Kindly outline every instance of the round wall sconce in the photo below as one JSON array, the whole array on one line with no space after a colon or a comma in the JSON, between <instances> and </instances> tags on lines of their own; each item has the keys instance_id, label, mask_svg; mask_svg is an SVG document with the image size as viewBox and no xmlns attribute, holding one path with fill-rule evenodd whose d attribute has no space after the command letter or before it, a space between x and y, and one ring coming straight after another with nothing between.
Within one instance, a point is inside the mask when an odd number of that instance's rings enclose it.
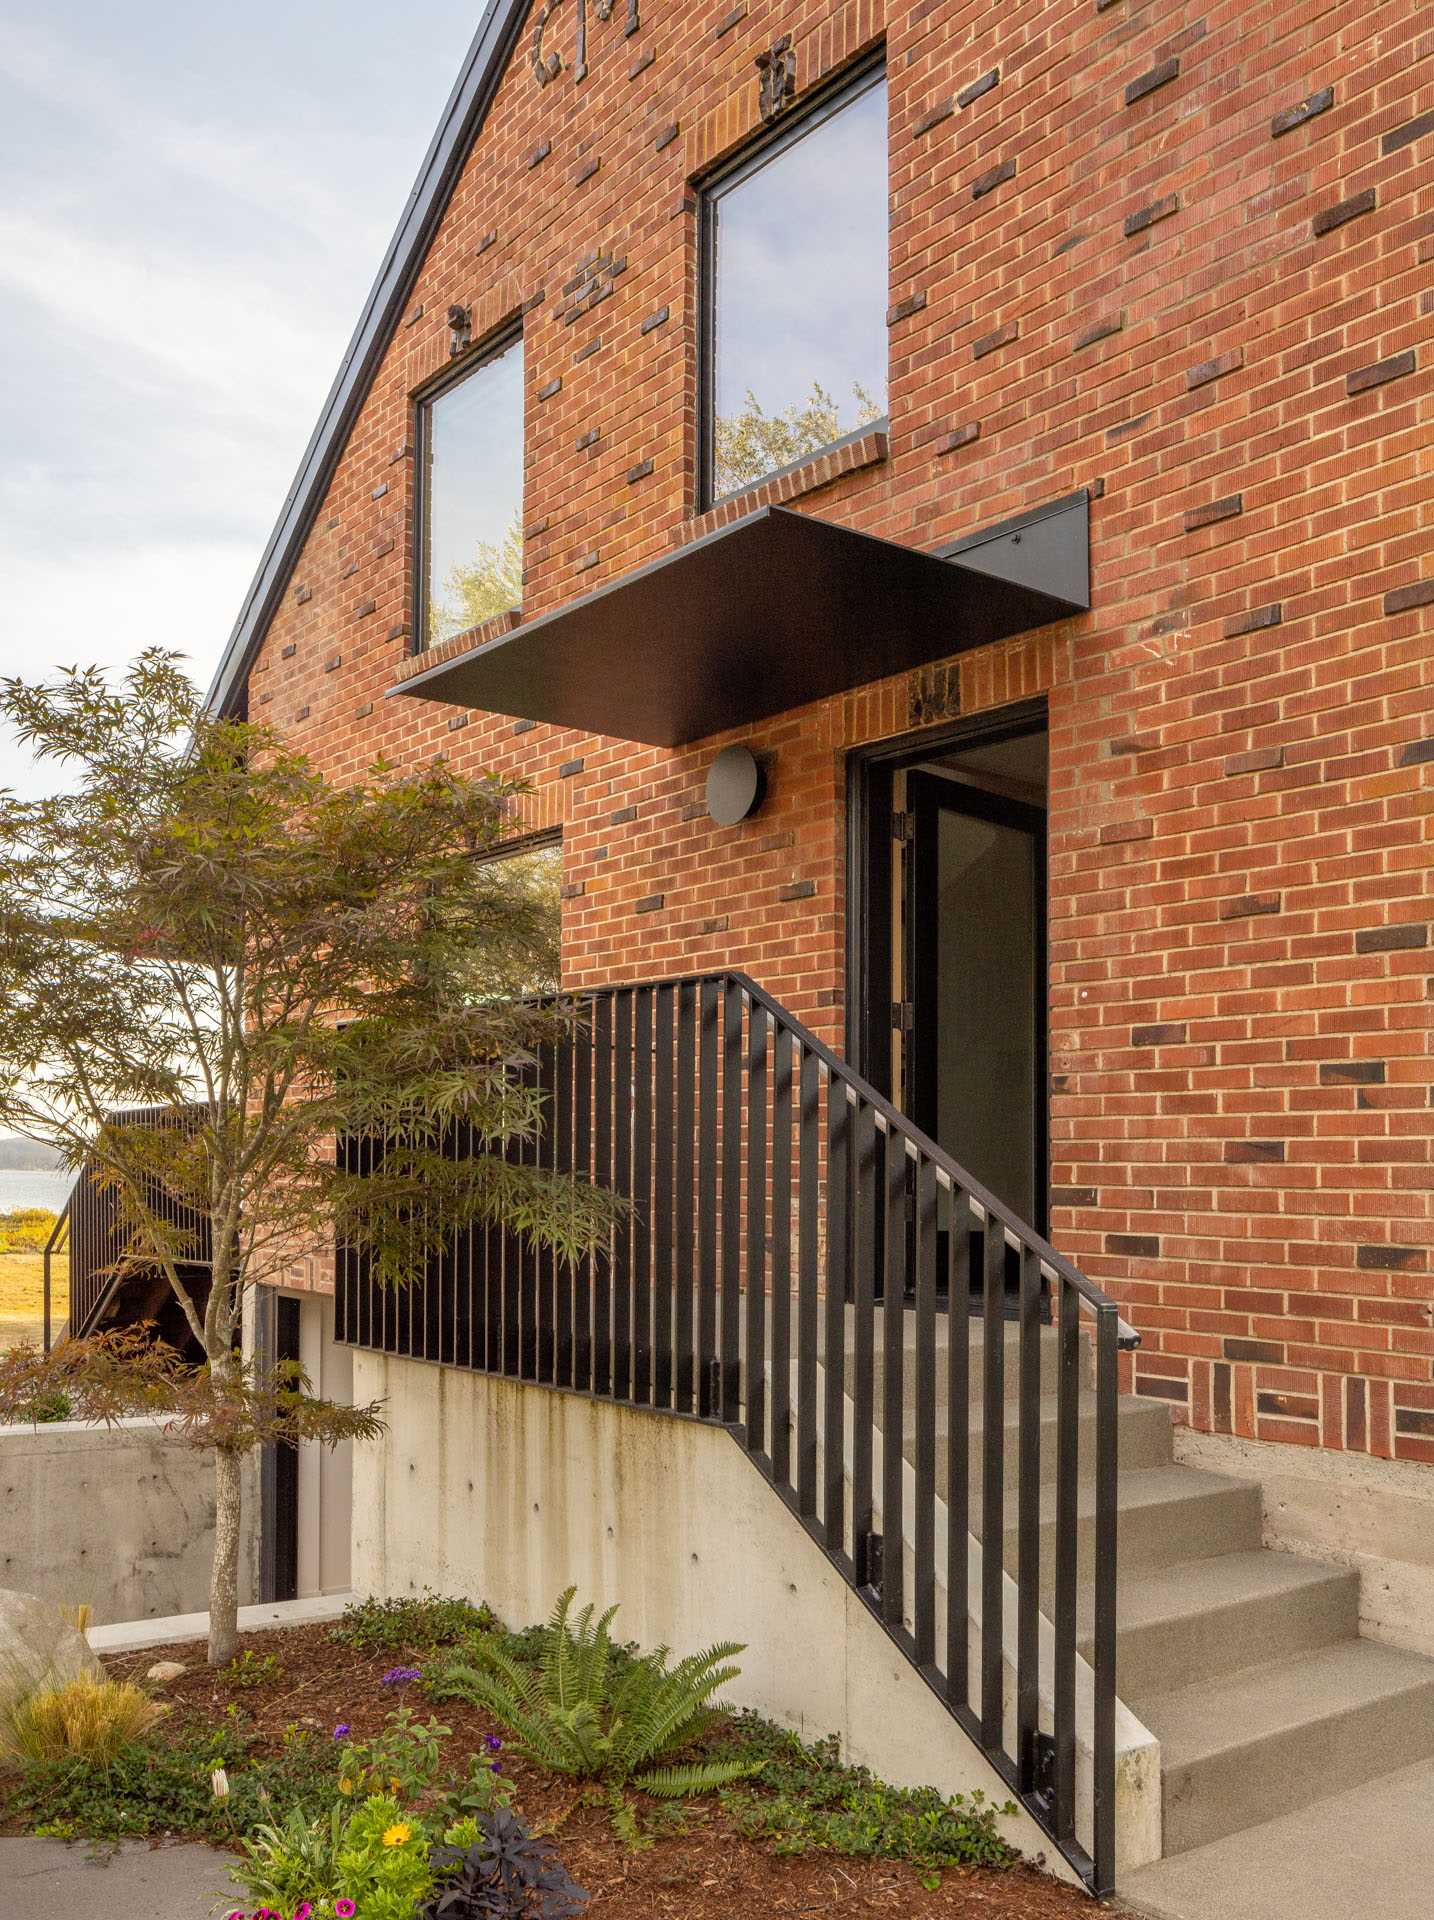
<instances>
[{"instance_id":1,"label":"round wall sconce","mask_svg":"<svg viewBox=\"0 0 1434 1920\"><path fill-rule=\"evenodd\" d=\"M765 779L759 762L747 747L733 745L722 750L711 765L707 779L706 804L710 816L720 826L733 826L756 812L764 799Z\"/></svg>"}]
</instances>

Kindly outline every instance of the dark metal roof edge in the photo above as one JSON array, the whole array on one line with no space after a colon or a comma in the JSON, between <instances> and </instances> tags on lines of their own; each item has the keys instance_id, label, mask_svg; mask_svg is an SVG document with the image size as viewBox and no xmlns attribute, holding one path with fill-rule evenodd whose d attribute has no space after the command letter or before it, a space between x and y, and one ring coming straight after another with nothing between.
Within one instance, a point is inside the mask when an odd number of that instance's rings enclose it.
<instances>
[{"instance_id":1,"label":"dark metal roof edge","mask_svg":"<svg viewBox=\"0 0 1434 1920\"><path fill-rule=\"evenodd\" d=\"M930 550L939 558L950 559L1023 530L1055 515L1076 509L1090 501L1089 489L1081 488L1066 495L1039 505Z\"/></svg>"},{"instance_id":2,"label":"dark metal roof edge","mask_svg":"<svg viewBox=\"0 0 1434 1920\"><path fill-rule=\"evenodd\" d=\"M301 545L311 529L321 497L388 344L455 181L481 126L518 34L528 0L489 0L335 378L204 701L209 711L231 711L253 657L282 594Z\"/></svg>"},{"instance_id":3,"label":"dark metal roof edge","mask_svg":"<svg viewBox=\"0 0 1434 1920\"><path fill-rule=\"evenodd\" d=\"M760 522L780 516L797 518L793 510L768 503L684 543L576 598L571 599L496 636L412 674L386 688L386 697L414 694L429 681L489 653L495 652L548 626L668 568L692 554ZM821 520L820 524L831 526L836 524Z\"/></svg>"}]
</instances>

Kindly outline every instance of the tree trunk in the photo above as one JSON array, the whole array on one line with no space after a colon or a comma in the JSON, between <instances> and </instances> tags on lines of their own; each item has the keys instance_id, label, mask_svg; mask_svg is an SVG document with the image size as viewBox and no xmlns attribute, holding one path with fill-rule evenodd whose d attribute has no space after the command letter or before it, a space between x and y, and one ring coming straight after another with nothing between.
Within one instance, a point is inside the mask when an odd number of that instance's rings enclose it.
<instances>
[{"instance_id":1,"label":"tree trunk","mask_svg":"<svg viewBox=\"0 0 1434 1920\"><path fill-rule=\"evenodd\" d=\"M221 1447L214 1449L215 1477L215 1539L210 1589L208 1660L211 1667L222 1667L236 1656L239 1564L241 1529L241 1493L242 1455L231 1449Z\"/></svg>"}]
</instances>

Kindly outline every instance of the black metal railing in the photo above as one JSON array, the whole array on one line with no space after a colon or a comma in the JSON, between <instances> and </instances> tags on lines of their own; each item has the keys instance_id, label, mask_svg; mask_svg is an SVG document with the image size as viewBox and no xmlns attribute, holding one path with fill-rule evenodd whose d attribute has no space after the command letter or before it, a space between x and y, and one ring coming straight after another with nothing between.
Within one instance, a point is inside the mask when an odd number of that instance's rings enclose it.
<instances>
[{"instance_id":1,"label":"black metal railing","mask_svg":"<svg viewBox=\"0 0 1434 1920\"><path fill-rule=\"evenodd\" d=\"M1115 1849L1117 1347L1135 1342L1112 1302L742 973L725 973L580 993L572 1032L525 1070L544 1095L542 1132L507 1149L519 1161L579 1173L630 1202L604 1247L573 1263L498 1229L463 1233L412 1287L378 1289L353 1250L340 1248L336 1320L340 1340L718 1422L728 1429L1093 1892L1113 1888Z\"/></svg>"}]
</instances>

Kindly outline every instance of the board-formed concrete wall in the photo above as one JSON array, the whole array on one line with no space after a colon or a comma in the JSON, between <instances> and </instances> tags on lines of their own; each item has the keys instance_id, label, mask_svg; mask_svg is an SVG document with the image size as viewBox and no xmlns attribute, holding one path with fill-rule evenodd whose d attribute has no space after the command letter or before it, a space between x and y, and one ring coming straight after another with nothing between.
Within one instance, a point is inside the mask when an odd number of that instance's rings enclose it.
<instances>
[{"instance_id":1,"label":"board-formed concrete wall","mask_svg":"<svg viewBox=\"0 0 1434 1920\"><path fill-rule=\"evenodd\" d=\"M0 1586L30 1592L64 1605L89 1604L94 1625L207 1610L214 1513L212 1464L207 1453L189 1449L166 1437L156 1419L136 1418L107 1427L74 1422L0 1428ZM252 1598L253 1474L246 1475L247 1534L241 1561L241 1603Z\"/></svg>"},{"instance_id":2,"label":"board-formed concrete wall","mask_svg":"<svg viewBox=\"0 0 1434 1920\"><path fill-rule=\"evenodd\" d=\"M741 1674L725 1695L813 1738L837 1733L845 1755L897 1785L934 1785L947 1793L980 1791L999 1805L1009 1798L1002 1781L729 1436L713 1426L427 1363L355 1350L354 1399L384 1399L387 1430L379 1440L354 1446L353 1586L359 1594L391 1597L428 1588L485 1600L512 1625L544 1619L560 1591L575 1584L581 1600L620 1605L619 1636L685 1653L721 1640L742 1641ZM1124 1857L1133 1864L1159 1855L1158 1750L1138 1728L1148 1746L1123 1757L1118 1803ZM1001 1822L1011 1845L1071 1878L1030 1816L1019 1812Z\"/></svg>"}]
</instances>

